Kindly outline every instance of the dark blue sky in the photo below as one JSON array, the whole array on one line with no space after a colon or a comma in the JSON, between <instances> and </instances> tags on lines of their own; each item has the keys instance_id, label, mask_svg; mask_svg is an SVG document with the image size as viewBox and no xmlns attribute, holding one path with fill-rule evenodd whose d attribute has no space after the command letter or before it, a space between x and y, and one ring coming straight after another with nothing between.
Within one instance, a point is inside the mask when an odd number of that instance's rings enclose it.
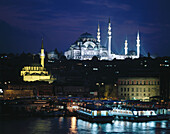
<instances>
[{"instance_id":1,"label":"dark blue sky","mask_svg":"<svg viewBox=\"0 0 170 134\"><path fill-rule=\"evenodd\" d=\"M26 52L37 53L40 51L41 41L41 37L44 36L44 46L46 51L50 51L56 48L60 51L64 51L68 49L71 44L76 41L80 34L87 32L91 33L96 38L97 25L99 21L101 30L101 43L106 46L107 38L107 34L108 18L110 17L112 25L112 51L119 54L124 52L124 40L127 35L129 46L129 50L136 49L136 34L139 28L141 39L141 48L143 55L149 52L153 55L166 56L170 56L170 0L0 0L0 53L11 53L9 52L17 53Z\"/></svg>"}]
</instances>

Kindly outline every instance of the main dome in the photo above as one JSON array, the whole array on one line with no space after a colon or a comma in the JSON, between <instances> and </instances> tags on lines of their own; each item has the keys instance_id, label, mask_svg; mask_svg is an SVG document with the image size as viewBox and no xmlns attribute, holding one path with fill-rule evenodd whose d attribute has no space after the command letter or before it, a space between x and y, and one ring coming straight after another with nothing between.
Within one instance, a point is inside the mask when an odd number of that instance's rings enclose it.
<instances>
[{"instance_id":1,"label":"main dome","mask_svg":"<svg viewBox=\"0 0 170 134\"><path fill-rule=\"evenodd\" d=\"M96 42L96 40L92 35L92 34L86 32L86 33L81 34L78 40L79 41L84 41L82 42L87 41L91 41Z\"/></svg>"},{"instance_id":2,"label":"main dome","mask_svg":"<svg viewBox=\"0 0 170 134\"><path fill-rule=\"evenodd\" d=\"M81 34L80 37L81 38L94 38L92 35L92 34L86 32L86 33Z\"/></svg>"}]
</instances>

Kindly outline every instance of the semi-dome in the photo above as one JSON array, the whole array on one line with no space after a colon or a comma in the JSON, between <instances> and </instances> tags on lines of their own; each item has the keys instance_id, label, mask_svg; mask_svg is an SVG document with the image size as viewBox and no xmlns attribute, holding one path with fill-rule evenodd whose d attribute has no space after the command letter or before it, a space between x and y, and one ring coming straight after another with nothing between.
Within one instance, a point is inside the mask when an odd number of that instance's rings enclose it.
<instances>
[{"instance_id":1,"label":"semi-dome","mask_svg":"<svg viewBox=\"0 0 170 134\"><path fill-rule=\"evenodd\" d=\"M87 48L89 49L93 49L92 45L89 44Z\"/></svg>"}]
</instances>

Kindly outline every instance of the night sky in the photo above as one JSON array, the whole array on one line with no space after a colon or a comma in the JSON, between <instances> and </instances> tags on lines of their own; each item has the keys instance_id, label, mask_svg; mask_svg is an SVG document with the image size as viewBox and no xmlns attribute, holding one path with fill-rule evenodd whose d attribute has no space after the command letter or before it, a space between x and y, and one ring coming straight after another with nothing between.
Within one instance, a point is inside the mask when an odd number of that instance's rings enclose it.
<instances>
[{"instance_id":1,"label":"night sky","mask_svg":"<svg viewBox=\"0 0 170 134\"><path fill-rule=\"evenodd\" d=\"M96 36L98 21L101 28L101 41L102 45L106 46L107 40L107 35L108 19L110 18L112 25L112 51L117 54L124 54L124 41L127 35L129 50L136 50L136 34L138 30L140 31L141 47L142 54L145 55L149 52L153 55L158 56L170 56L170 0L0 0L0 53L22 53L23 51L26 53L39 53L41 45L41 38L44 37L44 45L45 51L50 52L56 48L60 51L66 51L72 43L74 43L82 33L87 32L91 33L95 38Z\"/></svg>"}]
</instances>

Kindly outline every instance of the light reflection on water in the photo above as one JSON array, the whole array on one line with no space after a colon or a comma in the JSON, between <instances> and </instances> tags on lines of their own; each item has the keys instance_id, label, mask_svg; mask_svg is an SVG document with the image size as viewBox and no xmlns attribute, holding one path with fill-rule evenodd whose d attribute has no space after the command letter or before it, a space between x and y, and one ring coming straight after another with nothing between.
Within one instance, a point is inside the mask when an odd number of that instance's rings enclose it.
<instances>
[{"instance_id":1,"label":"light reflection on water","mask_svg":"<svg viewBox=\"0 0 170 134\"><path fill-rule=\"evenodd\" d=\"M91 133L95 134L100 133L138 133L142 134L166 133L170 133L170 122L166 121L159 121L141 122L137 122L119 121L114 121L114 123L96 124L98 123L89 123L92 124L87 126L87 121L84 121L80 119L78 119L77 122L77 132L80 133L81 133L83 129L84 131L85 129L86 133ZM92 127L89 127L90 126Z\"/></svg>"},{"instance_id":2,"label":"light reflection on water","mask_svg":"<svg viewBox=\"0 0 170 134\"><path fill-rule=\"evenodd\" d=\"M76 127L77 129L77 123L76 125L77 121L76 117L72 117L71 119L71 123L70 132L75 133L76 134L77 132Z\"/></svg>"},{"instance_id":3,"label":"light reflection on water","mask_svg":"<svg viewBox=\"0 0 170 134\"><path fill-rule=\"evenodd\" d=\"M129 133L150 134L154 133L152 134L158 133L156 134L165 133L170 133L170 122L166 121L158 121L142 122L136 123L138 122L119 121L115 121L112 123L99 124L97 123L92 123L78 119L75 117L57 117L55 118L19 118L21 119L16 118L0 119L0 134L16 134L14 133L21 134L78 134L92 134L113 133Z\"/></svg>"}]
</instances>

